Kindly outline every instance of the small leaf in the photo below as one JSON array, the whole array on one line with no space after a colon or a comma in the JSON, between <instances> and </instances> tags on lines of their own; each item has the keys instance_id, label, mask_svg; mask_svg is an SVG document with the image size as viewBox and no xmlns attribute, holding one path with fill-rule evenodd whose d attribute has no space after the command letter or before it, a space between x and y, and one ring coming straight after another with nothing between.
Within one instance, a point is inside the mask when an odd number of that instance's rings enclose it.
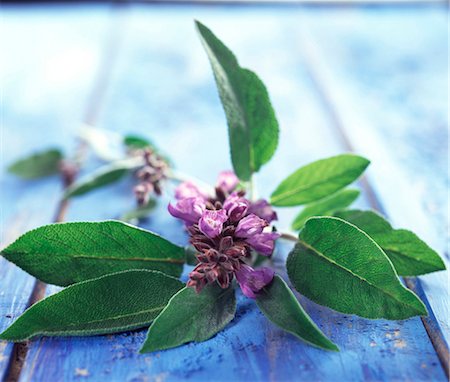
<instances>
[{"instance_id":1,"label":"small leaf","mask_svg":"<svg viewBox=\"0 0 450 382\"><path fill-rule=\"evenodd\" d=\"M364 171L370 163L367 159L353 154L343 154L314 162L302 167L292 174L281 183L271 196L271 204L278 206L294 206L309 203L321 199L330 195L343 188L357 179Z\"/></svg>"},{"instance_id":2,"label":"small leaf","mask_svg":"<svg viewBox=\"0 0 450 382\"><path fill-rule=\"evenodd\" d=\"M40 335L51 336L82 336L121 332L148 326L164 308L172 296L184 287L182 282L161 272L141 270L131 270L112 274L75 284L37 303L24 312L11 326L0 335L0 339L18 342Z\"/></svg>"},{"instance_id":3,"label":"small leaf","mask_svg":"<svg viewBox=\"0 0 450 382\"><path fill-rule=\"evenodd\" d=\"M26 233L2 251L4 257L26 271L44 282L64 286L114 272L132 269L145 269L158 270L173 276L180 276L185 259L184 248L175 245L156 234L119 221L105 221L103 222L81 222L52 224L35 229Z\"/></svg>"},{"instance_id":4,"label":"small leaf","mask_svg":"<svg viewBox=\"0 0 450 382\"><path fill-rule=\"evenodd\" d=\"M199 22L196 22L198 32L209 58L227 120L230 144L231 157L235 173L242 181L248 181L253 173L259 171L262 166L270 160L276 150L278 143L278 123L270 101L268 93L263 83L254 72L241 67L233 54L208 28Z\"/></svg>"},{"instance_id":5,"label":"small leaf","mask_svg":"<svg viewBox=\"0 0 450 382\"><path fill-rule=\"evenodd\" d=\"M154 146L150 141L143 137L135 135L126 135L123 140L124 143L127 147L135 149L141 149L149 147L154 147Z\"/></svg>"},{"instance_id":6,"label":"small leaf","mask_svg":"<svg viewBox=\"0 0 450 382\"><path fill-rule=\"evenodd\" d=\"M27 179L35 179L52 175L57 174L59 170L60 163L63 158L61 151L57 149L51 149L37 153L12 163L8 168L8 172L12 173L20 177Z\"/></svg>"},{"instance_id":7,"label":"small leaf","mask_svg":"<svg viewBox=\"0 0 450 382\"><path fill-rule=\"evenodd\" d=\"M67 199L77 196L83 195L92 191L111 184L118 181L135 169L142 165L142 162L136 158L118 161L104 166L80 180L68 188L64 194L64 198Z\"/></svg>"},{"instance_id":8,"label":"small leaf","mask_svg":"<svg viewBox=\"0 0 450 382\"><path fill-rule=\"evenodd\" d=\"M402 229L393 229L391 225L383 217L372 211L351 210L347 211L340 211L334 215L353 224L368 234L383 250L392 262L398 274L402 276L415 276L445 269L445 264L438 254L416 235L410 231Z\"/></svg>"},{"instance_id":9,"label":"small leaf","mask_svg":"<svg viewBox=\"0 0 450 382\"><path fill-rule=\"evenodd\" d=\"M330 350L339 351L338 347L325 336L322 332L315 324L301 306L290 289L286 284L279 276L275 276L274 280L259 293L256 300L257 305L267 318L282 329L309 343L318 347Z\"/></svg>"},{"instance_id":10,"label":"small leaf","mask_svg":"<svg viewBox=\"0 0 450 382\"><path fill-rule=\"evenodd\" d=\"M135 220L139 220L147 218L154 209L156 205L156 200L154 199L149 199L148 203L147 204L143 206L139 206L132 210L128 211L121 216L120 219L121 220L125 222L130 222Z\"/></svg>"},{"instance_id":11,"label":"small leaf","mask_svg":"<svg viewBox=\"0 0 450 382\"><path fill-rule=\"evenodd\" d=\"M192 341L199 342L207 340L223 329L234 317L236 309L236 301L233 288L222 289L217 285L206 286L198 295L193 288L186 287L173 296L166 307L155 320L149 329L147 338L140 352L145 353L172 348Z\"/></svg>"},{"instance_id":12,"label":"small leaf","mask_svg":"<svg viewBox=\"0 0 450 382\"><path fill-rule=\"evenodd\" d=\"M355 226L341 219L332 217L316 217L308 220L300 234L300 240L288 257L287 264L288 275L295 288L302 294L319 304L327 306L338 311L370 318L403 319L419 315L428 315L425 306L416 295L401 284L391 263L379 246L365 233Z\"/></svg>"},{"instance_id":13,"label":"small leaf","mask_svg":"<svg viewBox=\"0 0 450 382\"><path fill-rule=\"evenodd\" d=\"M360 193L358 190L349 189L347 190L343 190L336 193L329 197L307 205L304 208L296 218L292 224L292 228L295 230L300 230L309 218L315 216L324 216L331 215L335 212L339 210L347 207L358 197Z\"/></svg>"}]
</instances>

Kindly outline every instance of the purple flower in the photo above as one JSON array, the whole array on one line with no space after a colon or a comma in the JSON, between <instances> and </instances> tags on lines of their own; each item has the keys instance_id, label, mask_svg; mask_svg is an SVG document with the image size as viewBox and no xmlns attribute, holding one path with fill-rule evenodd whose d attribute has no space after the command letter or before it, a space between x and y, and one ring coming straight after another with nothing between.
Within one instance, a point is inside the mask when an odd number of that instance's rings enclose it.
<instances>
[{"instance_id":1,"label":"purple flower","mask_svg":"<svg viewBox=\"0 0 450 382\"><path fill-rule=\"evenodd\" d=\"M273 220L277 220L277 215L276 213L271 206L266 200L262 199L259 200L251 204L248 212L256 215L265 220L269 223L273 221Z\"/></svg>"},{"instance_id":2,"label":"purple flower","mask_svg":"<svg viewBox=\"0 0 450 382\"><path fill-rule=\"evenodd\" d=\"M280 237L280 234L275 232L268 233L262 233L254 235L246 239L247 243L251 246L258 252L263 255L269 256L273 253L275 240Z\"/></svg>"},{"instance_id":3,"label":"purple flower","mask_svg":"<svg viewBox=\"0 0 450 382\"><path fill-rule=\"evenodd\" d=\"M219 175L216 186L217 187L227 192L231 192L235 189L239 182L239 180L233 171L222 171Z\"/></svg>"},{"instance_id":4,"label":"purple flower","mask_svg":"<svg viewBox=\"0 0 450 382\"><path fill-rule=\"evenodd\" d=\"M262 267L256 270L245 264L242 264L239 270L235 274L237 280L244 295L250 298L256 298L256 294L273 280L274 275L274 271L271 269L266 267Z\"/></svg>"},{"instance_id":5,"label":"purple flower","mask_svg":"<svg viewBox=\"0 0 450 382\"><path fill-rule=\"evenodd\" d=\"M261 234L263 230L268 224L267 222L254 214L250 214L241 220L240 220L236 228L235 236L242 238L248 238L252 236L257 234Z\"/></svg>"},{"instance_id":6,"label":"purple flower","mask_svg":"<svg viewBox=\"0 0 450 382\"><path fill-rule=\"evenodd\" d=\"M173 216L180 219L184 220L187 225L191 225L197 223L201 217L206 208L205 203L203 199L198 197L192 197L179 200L174 207L170 203L168 206L169 213Z\"/></svg>"},{"instance_id":7,"label":"purple flower","mask_svg":"<svg viewBox=\"0 0 450 382\"><path fill-rule=\"evenodd\" d=\"M221 209L222 210L205 210L202 215L199 221L199 228L201 232L210 238L214 238L218 236L222 231L223 227L223 223L229 219L225 210Z\"/></svg>"},{"instance_id":8,"label":"purple flower","mask_svg":"<svg viewBox=\"0 0 450 382\"><path fill-rule=\"evenodd\" d=\"M250 203L248 200L240 196L235 192L226 198L223 204L223 207L227 212L231 222L236 222L243 218L247 214Z\"/></svg>"},{"instance_id":9,"label":"purple flower","mask_svg":"<svg viewBox=\"0 0 450 382\"><path fill-rule=\"evenodd\" d=\"M196 185L191 182L182 182L175 190L175 198L178 200L182 199L198 197L198 198L207 199L207 195L204 194Z\"/></svg>"}]
</instances>

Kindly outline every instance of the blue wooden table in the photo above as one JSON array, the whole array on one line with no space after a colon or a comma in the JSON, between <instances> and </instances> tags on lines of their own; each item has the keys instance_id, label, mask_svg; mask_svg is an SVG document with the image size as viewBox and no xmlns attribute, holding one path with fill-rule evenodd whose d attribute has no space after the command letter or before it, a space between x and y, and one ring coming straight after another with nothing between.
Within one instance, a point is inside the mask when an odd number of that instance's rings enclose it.
<instances>
[{"instance_id":1,"label":"blue wooden table","mask_svg":"<svg viewBox=\"0 0 450 382\"><path fill-rule=\"evenodd\" d=\"M260 194L268 196L276 184L295 168L313 160L352 150L373 160L358 205L378 209L389 217L395 226L412 229L437 250L449 266L447 220L448 99L447 16L444 5L379 7L348 7L165 5L110 6L106 5L3 7L2 113L2 167L23 154L53 145L62 146L69 152L74 148L74 135L83 121L122 133L135 132L151 137L159 146L169 151L178 168L212 183L220 170L230 168L225 118L219 102L209 64L193 27L194 17L211 27L237 54L242 64L255 70L267 84L281 127L280 147L274 160L258 176ZM20 381L179 381L183 380L228 381L445 381L448 377L448 346L450 338L448 272L443 272L404 281L425 300L431 316L398 322L371 320L339 314L299 297L307 310L325 333L342 348L340 353L325 352L309 346L276 328L263 317L253 302L240 296L237 316L226 329L211 340L153 354L139 355L138 350L145 337L145 330L114 335L79 338L44 338L31 341L18 374ZM2 172L1 185L1 246L8 244L25 231L53 221L61 189L57 178L38 182L24 182ZM69 221L114 219L134 204L128 182L73 200L65 217ZM36 292L35 280L15 266L0 259L0 330L5 329L24 311ZM176 221L167 215L165 197L145 226L182 245L187 242ZM4 378L21 356L10 343L0 342L0 377ZM289 222L297 211L283 208L279 220ZM58 288L46 286L45 294L54 293Z\"/></svg>"}]
</instances>

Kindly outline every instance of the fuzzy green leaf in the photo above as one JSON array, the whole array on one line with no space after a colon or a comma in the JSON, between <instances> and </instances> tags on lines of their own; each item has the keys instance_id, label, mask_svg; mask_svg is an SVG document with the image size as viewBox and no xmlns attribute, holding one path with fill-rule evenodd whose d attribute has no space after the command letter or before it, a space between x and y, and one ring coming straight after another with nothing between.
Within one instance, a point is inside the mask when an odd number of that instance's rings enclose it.
<instances>
[{"instance_id":1,"label":"fuzzy green leaf","mask_svg":"<svg viewBox=\"0 0 450 382\"><path fill-rule=\"evenodd\" d=\"M57 174L59 170L60 163L63 157L61 151L57 149L50 149L45 151L33 154L30 156L21 159L11 164L8 168L8 172L12 173L24 179L35 179L52 175Z\"/></svg>"},{"instance_id":2,"label":"fuzzy green leaf","mask_svg":"<svg viewBox=\"0 0 450 382\"><path fill-rule=\"evenodd\" d=\"M134 158L134 159L117 161L107 165L103 166L94 172L81 179L77 182L68 188L64 194L65 199L83 195L92 191L111 184L118 181L135 169L139 167L142 163Z\"/></svg>"},{"instance_id":3,"label":"fuzzy green leaf","mask_svg":"<svg viewBox=\"0 0 450 382\"><path fill-rule=\"evenodd\" d=\"M310 204L306 205L300 213L294 220L291 227L295 230L299 230L303 227L305 223L310 217L317 216L324 216L331 215L335 212L339 210L343 209L347 207L358 197L360 193L358 190L349 189L347 190L343 190L336 193L329 197Z\"/></svg>"},{"instance_id":4,"label":"fuzzy green leaf","mask_svg":"<svg viewBox=\"0 0 450 382\"><path fill-rule=\"evenodd\" d=\"M81 222L52 224L35 229L24 234L1 252L4 257L37 278L47 283L65 286L114 272L133 269L146 269L157 270L173 276L180 276L185 259L184 249L151 232L117 221L106 221L102 222Z\"/></svg>"},{"instance_id":5,"label":"fuzzy green leaf","mask_svg":"<svg viewBox=\"0 0 450 382\"><path fill-rule=\"evenodd\" d=\"M321 199L330 195L343 188L357 179L362 174L369 164L369 160L359 156L351 154L344 154L320 160L319 160L302 167L285 179L271 195L271 204L278 206L292 206L306 204Z\"/></svg>"},{"instance_id":6,"label":"fuzzy green leaf","mask_svg":"<svg viewBox=\"0 0 450 382\"><path fill-rule=\"evenodd\" d=\"M186 287L173 296L166 307L151 325L145 342L140 352L145 353L172 348L192 341L199 342L207 340L223 329L234 317L236 309L236 301L233 288L222 289L217 285L206 286L198 295L193 288Z\"/></svg>"},{"instance_id":7,"label":"fuzzy green leaf","mask_svg":"<svg viewBox=\"0 0 450 382\"><path fill-rule=\"evenodd\" d=\"M154 145L150 141L143 137L135 135L126 135L123 139L125 145L128 147L135 149L141 149L149 147L154 147Z\"/></svg>"},{"instance_id":8,"label":"fuzzy green leaf","mask_svg":"<svg viewBox=\"0 0 450 382\"><path fill-rule=\"evenodd\" d=\"M270 160L276 150L278 143L278 123L266 89L263 83L254 72L241 67L232 52L203 24L196 22L197 29L210 61L224 110L227 118L231 157L235 173L242 181L248 181L253 173L258 172L262 166Z\"/></svg>"},{"instance_id":9,"label":"fuzzy green leaf","mask_svg":"<svg viewBox=\"0 0 450 382\"><path fill-rule=\"evenodd\" d=\"M290 289L286 284L279 276L275 276L274 281L259 292L256 301L257 305L267 318L282 329L311 344L324 349L338 351L338 347L325 336L322 332L315 324L301 306Z\"/></svg>"},{"instance_id":10,"label":"fuzzy green leaf","mask_svg":"<svg viewBox=\"0 0 450 382\"><path fill-rule=\"evenodd\" d=\"M383 217L372 211L351 210L337 212L335 216L339 217L353 224L368 234L383 250L392 262L398 274L402 276L415 276L445 269L445 264L438 254L416 235L410 231L402 229L393 229L391 225Z\"/></svg>"},{"instance_id":11,"label":"fuzzy green leaf","mask_svg":"<svg viewBox=\"0 0 450 382\"><path fill-rule=\"evenodd\" d=\"M164 308L172 296L184 287L182 282L161 272L141 270L131 270L104 276L75 284L37 303L24 312L11 326L0 335L0 339L17 342L25 340L38 335L53 336L82 336L120 332L148 326Z\"/></svg>"},{"instance_id":12,"label":"fuzzy green leaf","mask_svg":"<svg viewBox=\"0 0 450 382\"><path fill-rule=\"evenodd\" d=\"M344 313L354 314L369 318L404 319L419 315L428 315L425 306L416 295L401 284L391 262L378 245L365 233L355 226L341 219L332 217L316 217L308 220L300 234L300 240L288 257L287 264L288 275L295 288L303 295L320 304Z\"/></svg>"}]
</instances>

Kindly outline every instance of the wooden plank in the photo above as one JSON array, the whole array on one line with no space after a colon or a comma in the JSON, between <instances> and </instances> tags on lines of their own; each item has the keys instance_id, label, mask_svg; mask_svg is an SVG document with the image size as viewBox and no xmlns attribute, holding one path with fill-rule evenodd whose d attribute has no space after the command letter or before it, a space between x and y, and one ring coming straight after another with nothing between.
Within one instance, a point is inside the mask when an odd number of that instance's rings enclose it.
<instances>
[{"instance_id":1,"label":"wooden plank","mask_svg":"<svg viewBox=\"0 0 450 382\"><path fill-rule=\"evenodd\" d=\"M352 146L368 155L373 160L371 181L382 203L384 209L396 226L409 228L416 232L439 252L449 268L450 259L447 248L449 238L448 225L448 195L448 89L446 85L448 77L447 19L445 9L436 8L421 13L407 12L394 16L388 13L379 14L375 17L367 12L346 12L345 24L338 21L337 13L324 14L312 21L306 17L302 20L305 26L302 50L307 55L312 73L338 124ZM450 334L449 313L449 273L446 271L408 280L407 284L426 300L431 314L424 322L448 375ZM347 45L336 44L343 39L349 40Z\"/></svg>"},{"instance_id":2,"label":"wooden plank","mask_svg":"<svg viewBox=\"0 0 450 382\"><path fill-rule=\"evenodd\" d=\"M2 167L26 153L52 146L62 146L68 153L73 143L73 133L81 118L99 57L96 50L104 23L104 7L99 7L95 15L83 15L81 11L73 15L72 10L83 11L79 8L63 9L41 13L39 8L25 10L12 7L3 7L2 35L15 37L2 41L9 58L2 63ZM55 212L61 190L61 186L57 176L41 181L22 181L11 175L3 174L0 181L2 192L1 225L1 246L7 245L25 231L50 222ZM35 279L4 259L0 259L0 305L2 314L0 318L0 329L4 331L28 306L35 283ZM12 361L13 345L2 341L0 345L0 380L6 377L8 363ZM90 36L83 35L82 30L90 30Z\"/></svg>"},{"instance_id":3,"label":"wooden plank","mask_svg":"<svg viewBox=\"0 0 450 382\"><path fill-rule=\"evenodd\" d=\"M267 165L259 177L261 196L268 196L276 184L298 165L343 151L335 129L330 128L330 117L317 95L299 51L296 39L299 30L298 13L291 10L236 10L227 8L146 8L138 6L133 8L124 46L109 97L100 119L102 125L119 132L137 132L148 135L160 146L169 150L178 168L213 183L218 170L230 167L224 116L219 103L209 65L195 33L192 18L197 18L209 25L234 49L243 64L256 70L268 85L282 128L280 147L275 160ZM145 337L145 330L117 335L80 338L45 338L34 342L23 370L21 381L58 380L64 381L109 379L127 381L156 380L179 381L191 378L198 380L378 380L446 380L439 361L419 318L400 322L374 321L339 314L318 306L302 298L305 307L328 335L341 346L341 353L324 352L302 343L271 325L258 311L253 302L239 295L238 315L226 329L209 341L143 356L137 353ZM72 220L111 218L132 203L130 185L123 183L121 187L103 191L78 199L69 214ZM167 199L162 201L146 226L177 242L185 242L179 224L168 216L165 209ZM280 214L282 221L289 222L296 213L295 209L283 209Z\"/></svg>"}]
</instances>

